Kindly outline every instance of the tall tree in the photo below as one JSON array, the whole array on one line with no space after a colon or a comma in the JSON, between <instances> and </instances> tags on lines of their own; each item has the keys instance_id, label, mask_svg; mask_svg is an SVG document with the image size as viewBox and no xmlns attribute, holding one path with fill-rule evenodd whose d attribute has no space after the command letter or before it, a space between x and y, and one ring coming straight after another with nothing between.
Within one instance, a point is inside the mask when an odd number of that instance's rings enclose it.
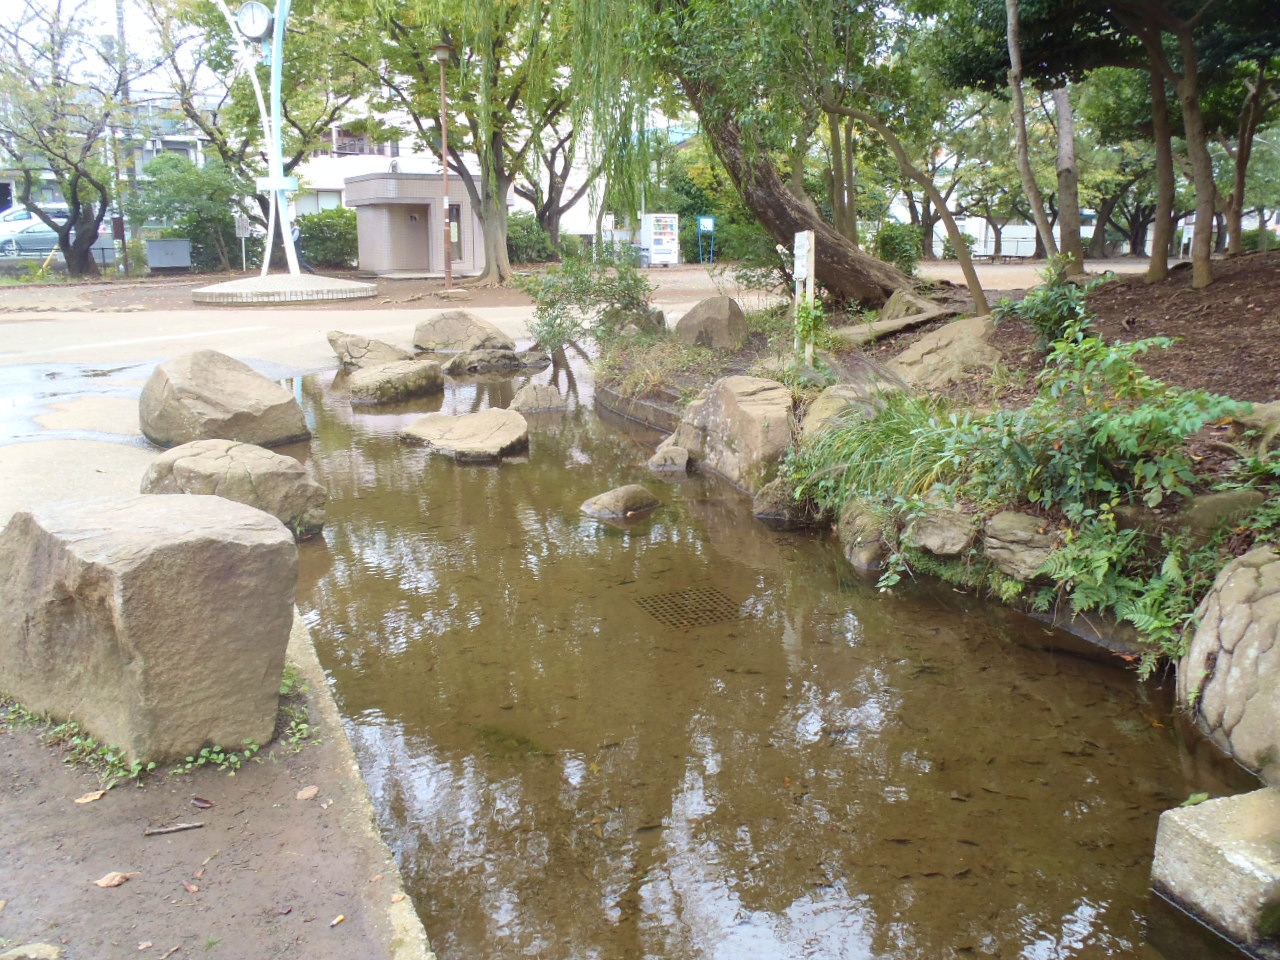
<instances>
[{"instance_id":1,"label":"tall tree","mask_svg":"<svg viewBox=\"0 0 1280 960\"><path fill-rule=\"evenodd\" d=\"M1021 16L1018 0L1005 0L1007 23L1007 44L1009 56L1008 82L1012 97L1014 126L1017 146L1017 160L1025 198L1030 208L1041 244L1049 254L1057 254L1057 247L1045 209L1044 201L1030 163L1030 152L1027 133L1027 123L1023 83L1021 27Z\"/></svg>"},{"instance_id":2,"label":"tall tree","mask_svg":"<svg viewBox=\"0 0 1280 960\"><path fill-rule=\"evenodd\" d=\"M18 174L18 199L55 232L70 275L76 277L99 274L92 250L111 202L115 168L111 141L113 124L123 108L129 65L118 57L112 34L95 33L88 0L76 2L25 0L8 10L0 30L0 145ZM70 214L64 219L54 218L44 207L41 195L46 176L51 178Z\"/></svg>"}]
</instances>

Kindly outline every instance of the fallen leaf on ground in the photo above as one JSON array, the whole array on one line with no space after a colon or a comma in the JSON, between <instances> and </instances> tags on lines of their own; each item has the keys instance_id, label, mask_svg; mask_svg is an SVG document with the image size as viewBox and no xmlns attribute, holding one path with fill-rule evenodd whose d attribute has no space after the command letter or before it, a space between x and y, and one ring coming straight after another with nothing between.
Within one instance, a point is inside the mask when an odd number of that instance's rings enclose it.
<instances>
[{"instance_id":1,"label":"fallen leaf on ground","mask_svg":"<svg viewBox=\"0 0 1280 960\"><path fill-rule=\"evenodd\" d=\"M342 923L346 919L344 915L340 914L332 920L329 924L331 928L336 926Z\"/></svg>"},{"instance_id":2,"label":"fallen leaf on ground","mask_svg":"<svg viewBox=\"0 0 1280 960\"><path fill-rule=\"evenodd\" d=\"M201 797L192 797L192 804L199 809L209 809L217 805L211 801Z\"/></svg>"},{"instance_id":3,"label":"fallen leaf on ground","mask_svg":"<svg viewBox=\"0 0 1280 960\"><path fill-rule=\"evenodd\" d=\"M196 893L200 890L199 886L184 880L182 884L188 893Z\"/></svg>"},{"instance_id":4,"label":"fallen leaf on ground","mask_svg":"<svg viewBox=\"0 0 1280 960\"><path fill-rule=\"evenodd\" d=\"M151 948L154 944L150 941L143 941L138 944L138 951L144 951Z\"/></svg>"},{"instance_id":5,"label":"fallen leaf on ground","mask_svg":"<svg viewBox=\"0 0 1280 960\"><path fill-rule=\"evenodd\" d=\"M383 878L383 874L378 874L370 878L369 883L375 883L381 881Z\"/></svg>"},{"instance_id":6,"label":"fallen leaf on ground","mask_svg":"<svg viewBox=\"0 0 1280 960\"><path fill-rule=\"evenodd\" d=\"M78 804L86 804L98 800L108 792L105 788L100 790L92 791L81 796L73 801Z\"/></svg>"},{"instance_id":7,"label":"fallen leaf on ground","mask_svg":"<svg viewBox=\"0 0 1280 960\"><path fill-rule=\"evenodd\" d=\"M138 872L130 873L126 873L114 871L108 873L98 880L94 881L95 885L105 888L117 887L125 883L132 877L138 875Z\"/></svg>"},{"instance_id":8,"label":"fallen leaf on ground","mask_svg":"<svg viewBox=\"0 0 1280 960\"><path fill-rule=\"evenodd\" d=\"M292 907L286 904L282 904L277 909L277 913L282 916L290 914L292 911Z\"/></svg>"},{"instance_id":9,"label":"fallen leaf on ground","mask_svg":"<svg viewBox=\"0 0 1280 960\"><path fill-rule=\"evenodd\" d=\"M204 868L201 868L194 872L193 877L196 879L200 879L204 876L205 872Z\"/></svg>"},{"instance_id":10,"label":"fallen leaf on ground","mask_svg":"<svg viewBox=\"0 0 1280 960\"><path fill-rule=\"evenodd\" d=\"M296 799L301 800L310 800L317 796L319 792L319 787L315 785L310 785L300 790L296 795Z\"/></svg>"},{"instance_id":11,"label":"fallen leaf on ground","mask_svg":"<svg viewBox=\"0 0 1280 960\"><path fill-rule=\"evenodd\" d=\"M403 893L397 893L391 897L391 903L398 903L402 902L407 899L407 895Z\"/></svg>"}]
</instances>

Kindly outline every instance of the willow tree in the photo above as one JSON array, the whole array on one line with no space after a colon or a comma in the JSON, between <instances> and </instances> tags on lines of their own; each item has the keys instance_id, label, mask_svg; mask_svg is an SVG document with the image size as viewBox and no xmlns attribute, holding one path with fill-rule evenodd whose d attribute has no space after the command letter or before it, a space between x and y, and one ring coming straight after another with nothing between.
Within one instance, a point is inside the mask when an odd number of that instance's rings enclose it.
<instances>
[{"instance_id":1,"label":"willow tree","mask_svg":"<svg viewBox=\"0 0 1280 960\"><path fill-rule=\"evenodd\" d=\"M581 131L589 105L580 94L590 65L574 62L574 34L587 27L579 17L591 11L577 4L553 0L322 0L333 13L359 25L371 17L381 38L373 50L338 51L365 70L379 88L373 109L404 117L420 145L436 155L461 182L483 226L484 271L475 284L503 284L513 275L507 253L507 201L513 185L550 153L553 162L573 153L563 139L565 130ZM448 106L447 156L442 128L440 67L432 49L443 44L451 48L445 71ZM558 211L564 204L563 187L552 181L543 200Z\"/></svg>"}]
</instances>

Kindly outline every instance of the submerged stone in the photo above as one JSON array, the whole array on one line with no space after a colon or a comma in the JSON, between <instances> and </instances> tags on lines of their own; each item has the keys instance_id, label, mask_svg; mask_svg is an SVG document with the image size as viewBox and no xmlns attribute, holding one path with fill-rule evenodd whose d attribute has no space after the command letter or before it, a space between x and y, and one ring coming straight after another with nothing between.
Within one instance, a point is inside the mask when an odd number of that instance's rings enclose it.
<instances>
[{"instance_id":1,"label":"submerged stone","mask_svg":"<svg viewBox=\"0 0 1280 960\"><path fill-rule=\"evenodd\" d=\"M451 415L436 413L426 415L403 430L400 435L405 439L427 443L434 449L457 460L472 461L494 460L524 448L528 445L528 423L520 413L500 408L491 408L473 414Z\"/></svg>"},{"instance_id":2,"label":"submerged stone","mask_svg":"<svg viewBox=\"0 0 1280 960\"><path fill-rule=\"evenodd\" d=\"M660 506L662 502L642 485L632 484L620 487L589 499L581 505L581 512L594 518L612 520L628 519L648 513Z\"/></svg>"}]
</instances>

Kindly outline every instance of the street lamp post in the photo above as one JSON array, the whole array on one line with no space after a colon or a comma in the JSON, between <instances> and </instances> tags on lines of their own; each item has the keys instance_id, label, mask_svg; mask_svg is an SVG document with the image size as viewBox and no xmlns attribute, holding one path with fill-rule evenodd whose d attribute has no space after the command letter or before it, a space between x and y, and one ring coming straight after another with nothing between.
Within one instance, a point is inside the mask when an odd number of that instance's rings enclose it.
<instances>
[{"instance_id":1,"label":"street lamp post","mask_svg":"<svg viewBox=\"0 0 1280 960\"><path fill-rule=\"evenodd\" d=\"M445 42L433 47L434 55L440 66L441 114L440 112L441 138L442 188L443 194L442 202L443 236L442 250L444 255L445 285L446 291L453 288L451 216L449 190L448 139L446 77L446 67L453 52L453 47Z\"/></svg>"}]
</instances>

